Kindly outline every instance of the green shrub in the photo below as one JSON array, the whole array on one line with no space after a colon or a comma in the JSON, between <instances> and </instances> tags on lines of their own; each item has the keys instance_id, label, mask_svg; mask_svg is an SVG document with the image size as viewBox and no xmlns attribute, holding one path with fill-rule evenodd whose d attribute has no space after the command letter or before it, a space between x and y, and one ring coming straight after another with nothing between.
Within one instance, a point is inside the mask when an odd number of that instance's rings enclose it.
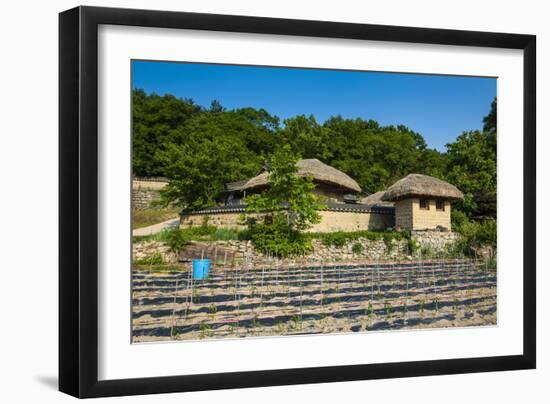
<instances>
[{"instance_id":1,"label":"green shrub","mask_svg":"<svg viewBox=\"0 0 550 404\"><path fill-rule=\"evenodd\" d=\"M349 232L337 231L339 232L325 233L310 233L309 236L314 239L319 239L327 246L333 246L340 247L346 244L347 242L357 240L360 238L365 238L371 241L383 239L385 243L389 243L393 240L400 240L407 236L399 232L369 231L361 231Z\"/></svg>"},{"instance_id":2,"label":"green shrub","mask_svg":"<svg viewBox=\"0 0 550 404\"><path fill-rule=\"evenodd\" d=\"M415 239L409 238L407 240L407 253L410 255L414 255L418 252L419 246Z\"/></svg>"},{"instance_id":3,"label":"green shrub","mask_svg":"<svg viewBox=\"0 0 550 404\"><path fill-rule=\"evenodd\" d=\"M364 248L364 246L360 243L354 243L352 247L352 250L353 254L361 254L363 252Z\"/></svg>"},{"instance_id":4,"label":"green shrub","mask_svg":"<svg viewBox=\"0 0 550 404\"><path fill-rule=\"evenodd\" d=\"M389 253L391 253L393 249L394 245L393 246L393 241L395 238L392 233L384 233L383 236L383 240L386 247L386 251Z\"/></svg>"},{"instance_id":5,"label":"green shrub","mask_svg":"<svg viewBox=\"0 0 550 404\"><path fill-rule=\"evenodd\" d=\"M241 239L240 237L240 233L242 233L235 229L225 229L217 228L212 237L216 240L225 240L223 241L232 240L237 240Z\"/></svg>"},{"instance_id":6,"label":"green shrub","mask_svg":"<svg viewBox=\"0 0 550 404\"><path fill-rule=\"evenodd\" d=\"M135 265L159 265L164 263L162 256L160 252L155 252L149 256L139 259L135 259L134 262Z\"/></svg>"},{"instance_id":7,"label":"green shrub","mask_svg":"<svg viewBox=\"0 0 550 404\"><path fill-rule=\"evenodd\" d=\"M181 251L183 247L187 245L189 241L185 234L182 230L178 229L173 229L165 232L164 235L164 241L169 248L172 252L177 253Z\"/></svg>"},{"instance_id":8,"label":"green shrub","mask_svg":"<svg viewBox=\"0 0 550 404\"><path fill-rule=\"evenodd\" d=\"M208 225L204 226L203 225L196 227L191 227L183 229L182 230L190 239L201 240L209 239L215 234L217 230L216 226Z\"/></svg>"},{"instance_id":9,"label":"green shrub","mask_svg":"<svg viewBox=\"0 0 550 404\"><path fill-rule=\"evenodd\" d=\"M347 241L351 239L348 234L349 233L341 232L335 232L333 233L327 233L322 235L321 237L323 244L327 245L328 246L332 246L341 247L346 244Z\"/></svg>"},{"instance_id":10,"label":"green shrub","mask_svg":"<svg viewBox=\"0 0 550 404\"><path fill-rule=\"evenodd\" d=\"M281 257L285 257L310 253L313 249L310 238L305 234L290 228L284 220L277 220L269 224L261 223L257 223L250 226L248 232L250 239L257 250L263 253L271 253Z\"/></svg>"},{"instance_id":11,"label":"green shrub","mask_svg":"<svg viewBox=\"0 0 550 404\"><path fill-rule=\"evenodd\" d=\"M426 245L421 248L421 252L422 256L427 257L432 257L433 253L432 247L430 245Z\"/></svg>"},{"instance_id":12,"label":"green shrub","mask_svg":"<svg viewBox=\"0 0 550 404\"><path fill-rule=\"evenodd\" d=\"M489 246L496 249L497 245L497 227L495 219L489 219L482 222L478 222L465 220L456 225L454 229L461 237L455 244L455 253L467 256L471 256L475 255L475 249L484 246Z\"/></svg>"}]
</instances>

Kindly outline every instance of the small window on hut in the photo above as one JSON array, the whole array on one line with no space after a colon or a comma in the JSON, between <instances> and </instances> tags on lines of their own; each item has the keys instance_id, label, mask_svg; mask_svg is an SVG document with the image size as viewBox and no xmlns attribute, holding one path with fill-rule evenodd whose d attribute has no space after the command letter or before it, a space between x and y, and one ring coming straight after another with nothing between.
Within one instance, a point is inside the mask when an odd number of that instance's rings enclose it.
<instances>
[{"instance_id":1,"label":"small window on hut","mask_svg":"<svg viewBox=\"0 0 550 404\"><path fill-rule=\"evenodd\" d=\"M445 211L445 205L444 201L436 201L436 210L441 211Z\"/></svg>"},{"instance_id":2,"label":"small window on hut","mask_svg":"<svg viewBox=\"0 0 550 404\"><path fill-rule=\"evenodd\" d=\"M429 210L429 201L425 199L420 199L419 203L420 205L420 209Z\"/></svg>"}]
</instances>

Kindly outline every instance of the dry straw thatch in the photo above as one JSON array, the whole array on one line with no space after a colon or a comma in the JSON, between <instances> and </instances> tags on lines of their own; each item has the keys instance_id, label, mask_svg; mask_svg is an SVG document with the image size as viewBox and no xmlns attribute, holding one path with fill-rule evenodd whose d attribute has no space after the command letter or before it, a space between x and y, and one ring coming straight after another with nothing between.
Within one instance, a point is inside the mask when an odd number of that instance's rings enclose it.
<instances>
[{"instance_id":1,"label":"dry straw thatch","mask_svg":"<svg viewBox=\"0 0 550 404\"><path fill-rule=\"evenodd\" d=\"M382 197L383 201L396 201L412 197L427 197L440 198L450 200L454 200L463 199L463 193L456 187L444 181L430 176L418 174L411 174L398 181L388 188Z\"/></svg>"},{"instance_id":2,"label":"dry straw thatch","mask_svg":"<svg viewBox=\"0 0 550 404\"><path fill-rule=\"evenodd\" d=\"M304 159L297 162L298 172L298 176L309 176L313 177L314 181L329 184L336 187L355 192L360 192L361 189L358 183L346 174L316 159ZM242 191L265 186L268 182L268 172L264 172L250 179L242 187Z\"/></svg>"},{"instance_id":3,"label":"dry straw thatch","mask_svg":"<svg viewBox=\"0 0 550 404\"><path fill-rule=\"evenodd\" d=\"M385 191L379 191L375 193L370 195L369 195L361 200L362 204L375 206L392 207L394 206L394 203L392 202L382 200L382 198L385 193Z\"/></svg>"}]
</instances>

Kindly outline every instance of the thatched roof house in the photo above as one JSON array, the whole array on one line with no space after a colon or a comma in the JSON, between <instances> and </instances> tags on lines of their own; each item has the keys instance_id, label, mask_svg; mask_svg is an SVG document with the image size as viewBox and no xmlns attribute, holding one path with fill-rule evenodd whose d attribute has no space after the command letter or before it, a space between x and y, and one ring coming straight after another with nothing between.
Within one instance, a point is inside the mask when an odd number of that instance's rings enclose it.
<instances>
[{"instance_id":1,"label":"thatched roof house","mask_svg":"<svg viewBox=\"0 0 550 404\"><path fill-rule=\"evenodd\" d=\"M386 190L361 198L361 189L358 183L348 175L316 159L305 159L297 162L298 175L312 177L315 187L314 192L322 198L324 208L320 211L321 221L313 226L310 231L321 232L372 230L385 230L391 228L402 230L451 229L450 219L451 201L463 198L463 194L454 186L436 178L418 174L411 174L398 181ZM263 172L255 177L226 184L223 204L192 212L182 212L180 226L197 226L204 222L204 217L208 217L209 223L222 228L237 228L242 225L242 214L246 212L246 197L263 191L268 185L269 172Z\"/></svg>"},{"instance_id":2,"label":"thatched roof house","mask_svg":"<svg viewBox=\"0 0 550 404\"><path fill-rule=\"evenodd\" d=\"M448 200L456 200L463 199L463 193L454 186L437 178L420 174L409 174L404 178L396 182L386 190L382 197L382 201L397 201L414 197L423 198L423 197L434 198L438 198Z\"/></svg>"},{"instance_id":3,"label":"thatched roof house","mask_svg":"<svg viewBox=\"0 0 550 404\"><path fill-rule=\"evenodd\" d=\"M321 162L317 159L304 159L299 161L295 164L298 168L297 175L305 177L308 176L312 177L315 183L319 183L327 185L331 187L354 193L359 193L361 189L358 183L348 175L337 169ZM243 190L248 190L265 187L268 183L269 172L262 172L261 174L248 180L241 188Z\"/></svg>"},{"instance_id":4,"label":"thatched roof house","mask_svg":"<svg viewBox=\"0 0 550 404\"><path fill-rule=\"evenodd\" d=\"M399 229L415 230L438 229L451 230L451 201L463 199L463 193L454 186L446 182L436 178L425 175L417 174L410 174L389 187L381 197L383 201L395 202L395 226Z\"/></svg>"}]
</instances>

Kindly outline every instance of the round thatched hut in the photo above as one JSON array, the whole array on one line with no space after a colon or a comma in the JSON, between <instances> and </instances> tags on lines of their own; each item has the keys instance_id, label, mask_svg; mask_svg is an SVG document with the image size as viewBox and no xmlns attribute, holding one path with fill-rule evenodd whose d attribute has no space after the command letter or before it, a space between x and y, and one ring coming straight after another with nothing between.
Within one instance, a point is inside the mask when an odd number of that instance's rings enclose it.
<instances>
[{"instance_id":1,"label":"round thatched hut","mask_svg":"<svg viewBox=\"0 0 550 404\"><path fill-rule=\"evenodd\" d=\"M395 226L400 229L419 230L435 229L437 228L451 230L451 221L450 214L452 201L463 199L463 193L454 186L444 181L430 176L418 174L410 174L398 181L387 189L381 199L388 202L394 202L395 206Z\"/></svg>"}]
</instances>

